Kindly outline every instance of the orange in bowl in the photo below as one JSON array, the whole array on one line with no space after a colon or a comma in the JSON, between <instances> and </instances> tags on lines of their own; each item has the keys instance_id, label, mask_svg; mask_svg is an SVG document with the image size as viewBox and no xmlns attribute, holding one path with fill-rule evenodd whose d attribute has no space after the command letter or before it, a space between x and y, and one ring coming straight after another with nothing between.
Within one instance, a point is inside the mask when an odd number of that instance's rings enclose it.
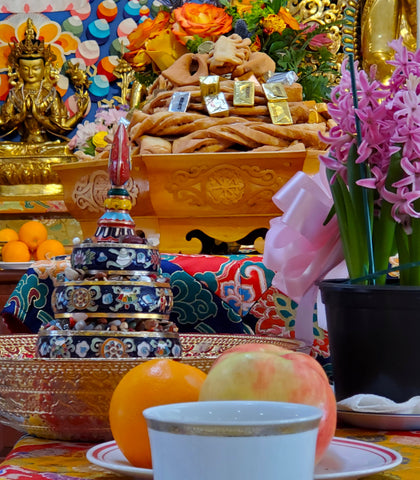
<instances>
[{"instance_id":1,"label":"orange in bowl","mask_svg":"<svg viewBox=\"0 0 420 480\"><path fill-rule=\"evenodd\" d=\"M0 230L0 242L8 242L14 240L19 240L19 238L18 233L14 230L10 228L4 228Z\"/></svg>"},{"instance_id":2,"label":"orange in bowl","mask_svg":"<svg viewBox=\"0 0 420 480\"><path fill-rule=\"evenodd\" d=\"M31 252L35 252L38 246L47 239L48 235L48 230L42 222L34 220L30 220L32 221L25 222L20 228L18 233L20 241L24 242L28 247Z\"/></svg>"},{"instance_id":3,"label":"orange in bowl","mask_svg":"<svg viewBox=\"0 0 420 480\"><path fill-rule=\"evenodd\" d=\"M196 367L170 359L152 359L135 367L125 374L118 384L113 393L110 404L109 412L110 428L117 445L125 456L134 466L142 468L152 468L151 453L146 421L142 414L143 410L149 407L166 404L197 401L201 387L206 377L206 373Z\"/></svg>"},{"instance_id":4,"label":"orange in bowl","mask_svg":"<svg viewBox=\"0 0 420 480\"><path fill-rule=\"evenodd\" d=\"M1 251L2 257L3 262L27 262L31 260L31 254L27 245L23 242L19 240L13 240L6 243L3 247Z\"/></svg>"},{"instance_id":5,"label":"orange in bowl","mask_svg":"<svg viewBox=\"0 0 420 480\"><path fill-rule=\"evenodd\" d=\"M59 241L54 239L48 239L44 241L37 247L35 255L36 260L52 259L53 257L58 256L65 255L65 248L63 244Z\"/></svg>"}]
</instances>

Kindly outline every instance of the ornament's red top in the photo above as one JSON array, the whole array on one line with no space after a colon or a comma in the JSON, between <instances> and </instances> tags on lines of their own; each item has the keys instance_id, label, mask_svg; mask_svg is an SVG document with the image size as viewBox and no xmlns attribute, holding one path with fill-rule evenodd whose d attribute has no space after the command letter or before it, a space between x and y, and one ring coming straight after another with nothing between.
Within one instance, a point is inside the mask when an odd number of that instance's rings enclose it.
<instances>
[{"instance_id":1,"label":"ornament's red top","mask_svg":"<svg viewBox=\"0 0 420 480\"><path fill-rule=\"evenodd\" d=\"M128 135L126 127L123 123L120 123L115 134L110 154L108 167L110 179L113 186L123 186L130 178L131 165L129 141Z\"/></svg>"}]
</instances>

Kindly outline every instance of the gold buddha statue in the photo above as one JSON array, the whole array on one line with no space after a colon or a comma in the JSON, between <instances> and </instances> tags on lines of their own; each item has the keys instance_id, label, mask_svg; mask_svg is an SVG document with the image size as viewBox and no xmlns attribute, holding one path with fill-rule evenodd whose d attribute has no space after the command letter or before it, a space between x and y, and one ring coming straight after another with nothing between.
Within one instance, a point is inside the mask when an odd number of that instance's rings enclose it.
<instances>
[{"instance_id":1,"label":"gold buddha statue","mask_svg":"<svg viewBox=\"0 0 420 480\"><path fill-rule=\"evenodd\" d=\"M90 82L86 73L74 64L70 64L66 72L74 86L78 110L74 115L70 116L63 99L55 87L58 79L58 73L53 64L56 58L49 45L45 45L43 39L37 39L36 32L31 18L27 20L25 35L22 41L10 44L11 50L8 58L9 64L9 82L12 86L6 99L0 110L0 132L3 138L13 133L20 134L20 141L10 142L0 141L0 195L10 195L7 185L32 184L42 184L59 183L58 177L51 168L51 164L76 161L67 146L69 140L64 136L73 130L78 122L83 118L89 104L88 87ZM15 194L18 187L12 189Z\"/></svg>"},{"instance_id":2,"label":"gold buddha statue","mask_svg":"<svg viewBox=\"0 0 420 480\"><path fill-rule=\"evenodd\" d=\"M393 58L394 50L389 46L389 42L402 36L404 43L409 49L414 51L416 48L417 24L416 13L416 3L412 0L366 0L363 9L361 17L361 47L362 65L365 71L369 71L371 65L377 64L377 73L376 78L386 83L390 79L393 67L385 62Z\"/></svg>"}]
</instances>

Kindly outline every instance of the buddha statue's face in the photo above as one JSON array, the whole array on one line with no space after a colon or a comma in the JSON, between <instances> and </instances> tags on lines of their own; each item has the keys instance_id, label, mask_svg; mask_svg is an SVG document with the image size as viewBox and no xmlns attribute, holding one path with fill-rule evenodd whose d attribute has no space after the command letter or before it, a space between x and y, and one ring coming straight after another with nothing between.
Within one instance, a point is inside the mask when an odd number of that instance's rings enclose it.
<instances>
[{"instance_id":1,"label":"buddha statue's face","mask_svg":"<svg viewBox=\"0 0 420 480\"><path fill-rule=\"evenodd\" d=\"M19 68L18 70L21 78L26 86L31 87L38 87L42 80L44 76L45 68L45 64L43 59L39 58L40 59L19 59Z\"/></svg>"}]
</instances>

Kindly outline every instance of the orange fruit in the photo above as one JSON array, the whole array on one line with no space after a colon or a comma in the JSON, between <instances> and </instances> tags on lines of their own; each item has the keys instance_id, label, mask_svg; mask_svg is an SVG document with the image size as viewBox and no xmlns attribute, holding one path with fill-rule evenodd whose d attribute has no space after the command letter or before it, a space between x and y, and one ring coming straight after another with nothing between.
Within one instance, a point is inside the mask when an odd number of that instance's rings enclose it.
<instances>
[{"instance_id":1,"label":"orange fruit","mask_svg":"<svg viewBox=\"0 0 420 480\"><path fill-rule=\"evenodd\" d=\"M16 231L10 228L4 228L0 230L0 242L7 242L13 240L17 240L19 239L18 234Z\"/></svg>"},{"instance_id":2,"label":"orange fruit","mask_svg":"<svg viewBox=\"0 0 420 480\"><path fill-rule=\"evenodd\" d=\"M61 255L65 255L65 250L64 246L60 241L53 239L48 239L44 241L37 247L35 255L36 260L52 259L53 257Z\"/></svg>"},{"instance_id":3,"label":"orange fruit","mask_svg":"<svg viewBox=\"0 0 420 480\"><path fill-rule=\"evenodd\" d=\"M19 235L19 240L23 241L28 247L31 252L35 252L37 248L43 241L47 240L48 234L47 228L45 226L41 221L32 220L23 224L20 228L18 233Z\"/></svg>"},{"instance_id":4,"label":"orange fruit","mask_svg":"<svg viewBox=\"0 0 420 480\"><path fill-rule=\"evenodd\" d=\"M27 245L23 242L19 240L13 240L6 243L3 247L1 251L2 257L3 262L27 262L31 260L31 254Z\"/></svg>"},{"instance_id":5,"label":"orange fruit","mask_svg":"<svg viewBox=\"0 0 420 480\"><path fill-rule=\"evenodd\" d=\"M125 374L116 387L111 398L109 413L110 426L115 441L124 455L134 466L142 468L152 468L151 453L146 421L142 414L143 410L149 407L172 403L197 401L201 387L206 377L205 373L198 368L170 359L161 358L147 361L135 367Z\"/></svg>"}]
</instances>

